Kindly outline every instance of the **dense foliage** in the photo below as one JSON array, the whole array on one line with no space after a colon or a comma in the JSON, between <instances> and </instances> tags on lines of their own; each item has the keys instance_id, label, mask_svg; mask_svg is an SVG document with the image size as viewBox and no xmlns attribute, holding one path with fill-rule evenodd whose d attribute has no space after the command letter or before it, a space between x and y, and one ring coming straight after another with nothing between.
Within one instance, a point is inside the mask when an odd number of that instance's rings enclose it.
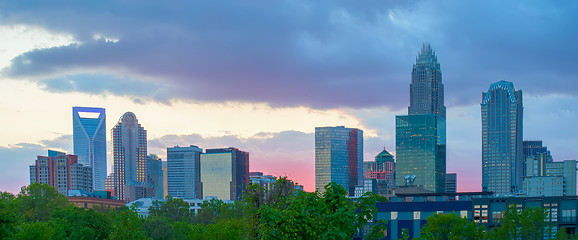
<instances>
[{"instance_id":1,"label":"dense foliage","mask_svg":"<svg viewBox=\"0 0 578 240\"><path fill-rule=\"evenodd\" d=\"M101 207L87 210L69 204L67 198L48 185L35 183L22 188L21 192L15 196L6 192L0 192L0 239L181 239L352 239L375 215L375 199L369 195L363 197L357 202L346 197L347 191L338 184L330 184L326 186L323 193L318 192L310 193L294 190L294 183L283 178L266 190L257 185L250 186L246 191L244 200L228 203L215 199L203 203L198 215L189 211L189 204L181 199L168 197L166 201L154 201L150 209L150 216L146 218L139 217L134 208L105 209ZM377 224L372 236L383 237L382 225Z\"/></svg>"},{"instance_id":2,"label":"dense foliage","mask_svg":"<svg viewBox=\"0 0 578 240\"><path fill-rule=\"evenodd\" d=\"M189 211L189 204L181 199L168 197L166 201L154 201L150 209L150 216L146 218L139 217L134 208L107 209L100 207L88 210L71 206L65 197L57 193L54 188L47 185L34 183L26 187L16 196L5 192L0 192L0 239L145 239L160 239L164 240L181 239L350 239L361 236L365 239L382 239L385 235L385 222L375 221L376 211L376 201L387 201L382 198L368 194L355 201L347 197L347 191L342 187L334 183L325 186L324 191L310 193L294 190L294 183L282 177L268 189L255 185L249 187L245 192L244 200L228 203L215 199L203 203L197 215ZM529 208L522 210L511 207L505 211L499 227L488 230L456 214L435 214L427 218L427 224L423 226L419 239L542 239L548 223L544 221L546 214L542 208ZM577 239L573 236L569 237L562 228L554 239ZM407 239L409 234L405 233L401 239Z\"/></svg>"}]
</instances>

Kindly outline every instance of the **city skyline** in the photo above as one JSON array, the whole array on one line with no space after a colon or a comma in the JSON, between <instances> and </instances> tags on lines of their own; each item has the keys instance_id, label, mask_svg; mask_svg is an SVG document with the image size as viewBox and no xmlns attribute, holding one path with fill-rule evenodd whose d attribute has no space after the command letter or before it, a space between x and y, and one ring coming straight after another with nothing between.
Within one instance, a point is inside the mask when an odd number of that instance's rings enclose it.
<instances>
[{"instance_id":1,"label":"city skyline","mask_svg":"<svg viewBox=\"0 0 578 240\"><path fill-rule=\"evenodd\" d=\"M106 108L108 126L114 126L115 120L128 110L134 112L149 130L149 151L166 160L166 147L196 145L204 149L234 146L251 153L250 170L276 175L285 175L303 185L310 191L314 189L314 129L318 126L346 126L364 130L364 160L371 160L384 148L395 150L395 115L406 114L413 61L425 41L429 42L435 49L443 69L447 126L447 172L458 172L458 191L481 191L481 128L480 95L493 82L505 80L524 90L524 140L543 140L555 160L576 159L578 155L574 148L578 143L578 129L573 127L578 115L578 74L573 63L578 47L572 42L578 34L571 24L578 21L578 3L481 1L477 2L446 1L376 2L369 3L282 1L259 4L228 1L180 3L176 5L148 2L139 4L111 2L98 4L53 2L30 5L17 1L0 3L0 87L7 90L0 97L1 126L0 149L0 191L17 192L28 183L27 166L49 148L73 154L71 106L84 106Z\"/></svg>"}]
</instances>

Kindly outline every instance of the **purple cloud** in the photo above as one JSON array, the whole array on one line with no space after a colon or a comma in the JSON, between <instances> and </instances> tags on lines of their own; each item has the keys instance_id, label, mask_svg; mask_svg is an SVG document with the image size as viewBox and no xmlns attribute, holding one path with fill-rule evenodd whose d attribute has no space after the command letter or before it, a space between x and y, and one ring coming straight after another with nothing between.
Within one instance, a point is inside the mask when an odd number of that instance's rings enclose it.
<instances>
[{"instance_id":1,"label":"purple cloud","mask_svg":"<svg viewBox=\"0 0 578 240\"><path fill-rule=\"evenodd\" d=\"M492 82L503 79L515 82L517 87L536 94L560 93L578 95L573 60L578 48L572 41L577 35L572 24L578 20L576 3L477 1L471 2L449 1L417 1L409 3L402 1L374 1L359 3L344 1L297 1L241 2L224 0L206 2L202 1L164 3L132 1L110 1L95 3L65 1L45 3L41 1L30 2L12 1L0 3L0 19L5 24L27 24L40 26L55 32L72 34L80 43L66 46L31 51L16 57L4 72L5 76L38 80L49 90L78 91L100 94L106 92L123 95L143 96L162 101L174 98L184 98L205 101L233 101L267 102L274 106L310 106L315 108L387 106L395 110L407 107L411 66L423 42L431 42L438 55L445 78L447 106L479 103L479 94ZM103 83L107 88L85 87ZM127 91L129 84L140 88ZM103 38L119 39L117 43ZM96 35L104 37L94 40Z\"/></svg>"}]
</instances>

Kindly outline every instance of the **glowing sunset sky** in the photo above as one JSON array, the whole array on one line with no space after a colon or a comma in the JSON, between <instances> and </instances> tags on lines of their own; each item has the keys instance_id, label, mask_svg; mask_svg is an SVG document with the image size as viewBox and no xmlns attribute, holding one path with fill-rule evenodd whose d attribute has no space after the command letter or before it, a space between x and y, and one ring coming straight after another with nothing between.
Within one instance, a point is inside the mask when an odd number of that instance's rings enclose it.
<instances>
[{"instance_id":1,"label":"glowing sunset sky","mask_svg":"<svg viewBox=\"0 0 578 240\"><path fill-rule=\"evenodd\" d=\"M442 70L447 110L447 172L458 172L458 191L481 191L481 130L480 107L481 95L493 81L508 80L524 92L524 140L544 140L555 160L578 159L578 83L577 2L527 1L379 1L317 1L295 0L263 1L233 1L229 0L156 2L150 1L0 1L0 191L18 192L20 187L29 183L28 166L49 148L72 153L72 106L106 107L107 129L111 129L124 112L132 111L149 134L148 151L166 159L166 147L196 145L204 149L234 146L250 153L250 170L290 177L311 191L314 187L314 127L319 126L348 126L365 130L365 160L372 160L384 147L395 155L395 115L407 113L412 65L423 43L428 41L437 54Z\"/></svg>"}]
</instances>

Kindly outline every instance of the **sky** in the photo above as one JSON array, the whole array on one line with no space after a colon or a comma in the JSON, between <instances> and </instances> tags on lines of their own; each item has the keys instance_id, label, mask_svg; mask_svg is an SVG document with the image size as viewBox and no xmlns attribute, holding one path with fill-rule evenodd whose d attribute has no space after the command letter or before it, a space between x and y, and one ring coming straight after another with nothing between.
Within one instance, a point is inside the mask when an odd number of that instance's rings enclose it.
<instances>
[{"instance_id":1,"label":"sky","mask_svg":"<svg viewBox=\"0 0 578 240\"><path fill-rule=\"evenodd\" d=\"M18 192L21 186L29 184L28 166L51 148L72 153L72 106L105 107L107 129L111 129L124 112L132 111L148 133L148 151L166 159L166 147L196 145L204 149L232 146L250 152L250 170L278 176L286 176L305 186L305 190L314 191L314 128L321 126L343 126L363 129L364 133L364 160L372 160L384 147L395 155L395 116L407 113L412 65L423 43L431 43L441 65L447 110L447 172L458 172L458 191L481 191L481 95L493 82L504 80L513 82L516 89L523 90L524 114L524 140L543 140L556 160L578 159L578 131L578 72L576 66L578 27L578 2L477 0L471 1L448 0L338 1L321 0L237 1L230 0L198 1L44 1L0 1L0 191Z\"/></svg>"}]
</instances>

